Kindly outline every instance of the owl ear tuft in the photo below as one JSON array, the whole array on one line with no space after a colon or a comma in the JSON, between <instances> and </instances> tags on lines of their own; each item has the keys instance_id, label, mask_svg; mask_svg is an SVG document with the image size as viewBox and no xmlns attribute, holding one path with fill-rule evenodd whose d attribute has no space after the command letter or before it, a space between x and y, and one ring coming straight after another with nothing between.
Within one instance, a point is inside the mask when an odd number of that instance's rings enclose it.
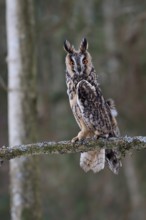
<instances>
[{"instance_id":1,"label":"owl ear tuft","mask_svg":"<svg viewBox=\"0 0 146 220\"><path fill-rule=\"evenodd\" d=\"M69 53L72 54L74 52L74 48L70 43L69 41L65 40L64 43L64 50Z\"/></svg>"},{"instance_id":2,"label":"owl ear tuft","mask_svg":"<svg viewBox=\"0 0 146 220\"><path fill-rule=\"evenodd\" d=\"M88 43L86 38L83 38L80 45L80 51L82 52L86 52L86 51L88 48Z\"/></svg>"}]
</instances>

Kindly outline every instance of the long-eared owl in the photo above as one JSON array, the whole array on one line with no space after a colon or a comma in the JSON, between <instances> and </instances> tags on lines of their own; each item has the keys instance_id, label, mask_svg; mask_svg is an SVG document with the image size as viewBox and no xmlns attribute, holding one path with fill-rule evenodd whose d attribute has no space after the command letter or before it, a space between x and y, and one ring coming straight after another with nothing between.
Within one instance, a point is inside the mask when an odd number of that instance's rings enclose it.
<instances>
[{"instance_id":1,"label":"long-eared owl","mask_svg":"<svg viewBox=\"0 0 146 220\"><path fill-rule=\"evenodd\" d=\"M114 103L113 99L105 100L103 96L97 80L97 78L90 54L88 51L88 45L87 41L84 37L80 44L79 50L75 50L73 46L66 40L64 43L64 48L67 53L65 61L66 65L66 76L67 92L69 99L70 105L75 118L81 130L76 137L73 138L72 141L73 142L87 138L95 138L104 137L106 138L111 137L115 137L119 136L119 131L116 119L117 113ZM103 169L107 160L110 169L116 174L118 173L121 162L119 158L116 150L99 149L101 150L98 150L81 153L80 160L80 165L83 169L86 172L90 170L97 172Z\"/></svg>"}]
</instances>

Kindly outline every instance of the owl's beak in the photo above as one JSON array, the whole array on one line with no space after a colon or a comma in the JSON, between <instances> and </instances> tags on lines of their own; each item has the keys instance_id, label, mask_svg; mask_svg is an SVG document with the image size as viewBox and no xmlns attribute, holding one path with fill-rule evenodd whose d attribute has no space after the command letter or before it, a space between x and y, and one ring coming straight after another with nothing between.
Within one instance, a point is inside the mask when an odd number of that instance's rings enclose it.
<instances>
[{"instance_id":1,"label":"owl's beak","mask_svg":"<svg viewBox=\"0 0 146 220\"><path fill-rule=\"evenodd\" d=\"M79 66L78 65L77 70L80 74L81 70L81 67Z\"/></svg>"}]
</instances>

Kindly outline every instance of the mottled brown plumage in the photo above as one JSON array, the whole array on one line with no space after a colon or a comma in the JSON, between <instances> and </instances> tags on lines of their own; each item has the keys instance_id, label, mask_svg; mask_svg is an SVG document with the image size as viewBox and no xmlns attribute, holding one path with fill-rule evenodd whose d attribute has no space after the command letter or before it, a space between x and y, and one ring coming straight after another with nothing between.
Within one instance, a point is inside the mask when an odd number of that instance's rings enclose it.
<instances>
[{"instance_id":1,"label":"mottled brown plumage","mask_svg":"<svg viewBox=\"0 0 146 220\"><path fill-rule=\"evenodd\" d=\"M73 142L87 138L94 137L98 138L101 137L114 137L119 136L119 130L117 124L116 117L117 112L113 100L110 99L106 101L103 96L100 88L98 83L91 57L90 53L87 51L88 47L87 40L84 38L81 42L78 52L68 41L64 41L64 49L66 50L67 54L65 61L66 65L66 73L67 93L69 97L69 102L75 118L81 130L76 137L72 139ZM93 172L97 172L104 168L106 159L108 163L110 168L113 172L117 174L121 165L117 152L112 150L107 150L101 149L101 150L82 153L80 159L80 165L86 172L93 169Z\"/></svg>"}]
</instances>

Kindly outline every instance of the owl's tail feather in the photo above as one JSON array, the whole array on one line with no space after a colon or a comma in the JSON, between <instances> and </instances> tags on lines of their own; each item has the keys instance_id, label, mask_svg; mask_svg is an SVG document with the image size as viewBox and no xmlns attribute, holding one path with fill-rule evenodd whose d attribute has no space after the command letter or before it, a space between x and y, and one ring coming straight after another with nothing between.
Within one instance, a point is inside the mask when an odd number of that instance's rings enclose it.
<instances>
[{"instance_id":1,"label":"owl's tail feather","mask_svg":"<svg viewBox=\"0 0 146 220\"><path fill-rule=\"evenodd\" d=\"M106 149L105 153L106 155L106 159L108 163L109 167L114 174L118 174L119 170L122 165L121 161L118 155L118 152L114 150Z\"/></svg>"},{"instance_id":2,"label":"owl's tail feather","mask_svg":"<svg viewBox=\"0 0 146 220\"><path fill-rule=\"evenodd\" d=\"M100 171L100 170L104 169L105 163L105 149L103 149L96 151L92 151L81 153L80 160L80 165L82 169L86 172L89 172L87 171L91 170L95 173Z\"/></svg>"}]
</instances>

